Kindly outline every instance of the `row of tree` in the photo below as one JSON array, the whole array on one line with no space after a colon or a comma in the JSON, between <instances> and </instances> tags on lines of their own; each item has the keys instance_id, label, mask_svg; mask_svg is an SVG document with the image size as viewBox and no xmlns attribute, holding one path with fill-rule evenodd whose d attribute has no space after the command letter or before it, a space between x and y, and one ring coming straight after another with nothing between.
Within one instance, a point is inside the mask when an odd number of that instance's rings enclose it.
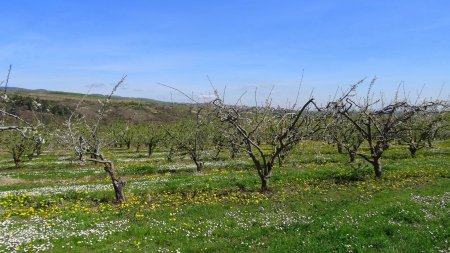
<instances>
[{"instance_id":1,"label":"row of tree","mask_svg":"<svg viewBox=\"0 0 450 253\"><path fill-rule=\"evenodd\" d=\"M17 167L23 157L31 158L39 154L46 139L57 145L72 149L78 160L104 164L104 170L110 175L116 194L116 202L123 202L125 198L124 189L126 181L115 175L113 162L105 157L102 151L105 147L130 148L135 147L137 151L145 147L149 157L158 146L167 151L167 158L170 162L175 155L188 156L199 171L203 169L205 159L218 158L221 152L228 150L231 158L236 158L240 152L247 155L252 162L261 182L261 191L269 190L269 181L277 164L281 166L292 150L303 140L321 140L337 146L338 152L348 154L351 163L359 156L372 165L377 178L382 177L382 158L384 153L394 143L406 144L412 157L416 157L416 152L428 145L440 134L448 134L449 119L448 100L417 100L413 102L408 98L399 98L398 94L389 102L379 98L375 98L371 92L374 80L370 83L367 95L363 97L357 97L357 89L365 82L361 81L326 105L318 105L312 97L302 104L295 103L288 108L274 108L269 97L263 105L247 106L226 103L216 90L214 99L207 103L199 103L192 97L185 95L192 100L191 109L192 119L164 124L149 123L133 124L118 121L107 125L103 123L109 112L112 97L116 90L124 81L125 76L115 86L111 93L100 101L100 107L95 118L89 118L83 113L84 97L80 100L77 106L68 114L64 124L60 124L50 131L50 127L42 128L42 123L38 120L31 123L6 110L13 101L9 99L5 91L0 103L0 126L2 146L12 154Z\"/></svg>"}]
</instances>

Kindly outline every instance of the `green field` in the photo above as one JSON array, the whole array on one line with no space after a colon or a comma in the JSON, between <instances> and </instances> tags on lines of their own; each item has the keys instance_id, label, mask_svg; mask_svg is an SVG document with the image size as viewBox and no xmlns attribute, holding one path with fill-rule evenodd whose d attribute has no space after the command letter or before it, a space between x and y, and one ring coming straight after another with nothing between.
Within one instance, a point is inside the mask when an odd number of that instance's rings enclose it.
<instances>
[{"instance_id":1,"label":"green field","mask_svg":"<svg viewBox=\"0 0 450 253\"><path fill-rule=\"evenodd\" d=\"M384 161L384 176L379 181L374 178L372 169L361 161L354 165L346 164L347 156L336 153L334 147L317 142L302 142L282 167L276 167L271 182L271 192L261 194L259 180L250 160L243 156L233 160L227 159L225 154L218 160L208 160L204 171L198 173L188 158L178 157L171 163L165 162L165 150L159 150L149 158L145 154L123 149L108 150L107 154L116 164L117 173L127 179L126 194L127 202L119 205L113 204L114 194L109 179L100 165L72 163L70 154L56 151L47 152L32 161L24 163L22 169L16 169L6 154L1 157L0 172L0 252L32 252L39 251L62 252L448 252L450 236L449 202L450 198L450 141L436 143L436 147L422 150L416 159L410 159L405 147L396 146L387 151Z\"/></svg>"}]
</instances>

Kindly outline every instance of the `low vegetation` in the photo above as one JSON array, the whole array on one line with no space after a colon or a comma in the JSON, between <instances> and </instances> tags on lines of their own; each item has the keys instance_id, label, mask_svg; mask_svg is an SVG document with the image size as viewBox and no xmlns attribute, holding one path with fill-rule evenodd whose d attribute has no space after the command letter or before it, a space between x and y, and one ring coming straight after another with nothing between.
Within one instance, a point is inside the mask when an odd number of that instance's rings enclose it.
<instances>
[{"instance_id":1,"label":"low vegetation","mask_svg":"<svg viewBox=\"0 0 450 253\"><path fill-rule=\"evenodd\" d=\"M74 252L142 252L240 252L285 252L289 251L314 252L343 251L347 252L386 251L398 252L425 251L445 252L448 248L449 231L448 226L450 171L450 141L437 142L434 149L426 149L415 159L409 158L406 146L396 146L387 151L384 178L376 180L370 168L359 162L353 166L346 164L347 156L337 154L332 147L320 142L308 142L298 147L271 179L271 192L259 192L259 181L253 172L252 162L244 156L232 160L222 155L219 160L208 160L204 169L199 173L187 157L182 157L171 163L166 162L164 149L157 149L150 158L144 150L138 153L124 149L107 150L108 157L115 157L116 171L127 178L127 201L122 204L114 204L115 197L108 176L100 170L101 165L72 163L70 154L46 152L35 160L24 162L21 169L16 169L8 157L3 156L0 170L2 183L0 187L0 227L1 233L0 252L44 251L59 252L70 250Z\"/></svg>"},{"instance_id":2,"label":"low vegetation","mask_svg":"<svg viewBox=\"0 0 450 253\"><path fill-rule=\"evenodd\" d=\"M49 103L44 99L32 99L26 103L19 103L25 96L11 96L5 91L0 100L0 252L298 252L449 252L450 150L448 101L433 100L413 103L407 98L387 101L373 98L369 91L366 97L358 99L355 93L362 81L327 105L318 105L312 97L303 104L295 104L289 108L272 108L269 98L264 105L252 107L226 104L219 95L211 102L173 105L178 114L153 120L155 112L145 119L129 120L114 113L118 105L114 93L124 81L124 76L108 96L97 96L94 103L91 96L75 96L76 102L51 112L57 103ZM121 98L121 102L141 110L150 105Z\"/></svg>"}]
</instances>

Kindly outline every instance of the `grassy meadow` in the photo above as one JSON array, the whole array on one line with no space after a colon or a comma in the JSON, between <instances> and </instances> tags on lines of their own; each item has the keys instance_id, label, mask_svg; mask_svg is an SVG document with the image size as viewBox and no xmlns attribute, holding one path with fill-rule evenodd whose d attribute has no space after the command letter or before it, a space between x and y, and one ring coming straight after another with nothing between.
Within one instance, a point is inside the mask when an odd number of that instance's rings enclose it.
<instances>
[{"instance_id":1,"label":"grassy meadow","mask_svg":"<svg viewBox=\"0 0 450 253\"><path fill-rule=\"evenodd\" d=\"M0 252L450 252L450 140L435 143L435 147L419 151L417 159L410 158L406 147L396 146L387 151L383 161L384 176L381 180L374 179L373 169L360 159L353 165L348 164L346 155L337 153L335 147L319 142L302 142L281 167L276 167L270 182L271 192L260 193L260 182L250 160L243 155L231 161L225 152L217 160L207 160L203 172L195 172L195 165L186 157L177 157L170 163L166 161L166 152L161 148L148 158L145 150L136 153L134 149L112 149L105 152L107 157L114 161L118 175L127 179L125 204L113 204L114 194L110 180L100 164L71 162L71 153L58 150L46 151L40 156L24 163L22 169L15 169L10 157L5 153L0 158Z\"/></svg>"}]
</instances>

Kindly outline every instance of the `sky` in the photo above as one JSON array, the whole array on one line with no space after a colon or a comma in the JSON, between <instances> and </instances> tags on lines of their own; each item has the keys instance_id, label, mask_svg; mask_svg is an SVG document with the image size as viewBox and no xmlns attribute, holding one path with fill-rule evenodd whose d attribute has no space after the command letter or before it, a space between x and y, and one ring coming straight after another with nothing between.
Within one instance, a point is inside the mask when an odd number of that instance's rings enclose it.
<instances>
[{"instance_id":1,"label":"sky","mask_svg":"<svg viewBox=\"0 0 450 253\"><path fill-rule=\"evenodd\" d=\"M86 92L92 87L91 93L108 93L114 83L126 74L126 82L116 95L180 101L184 99L180 94L159 84L163 83L177 88L198 98L208 98L213 91L207 77L218 90L226 90L226 102L233 102L245 92L244 103L252 103L256 89L257 98L266 98L270 92L275 105L291 104L296 96L301 77L304 72L300 98L305 100L311 93L318 101L325 101L335 94L338 88L344 89L361 79L377 77L376 90L390 97L402 81L410 94L417 94L423 89L422 96L438 96L443 86L444 96L448 96L450 76L450 1L357 0L275 1L232 0L202 1L150 1L81 0L75 1L15 0L1 1L0 18L0 77L6 74L10 63L13 67L9 85L23 88Z\"/></svg>"}]
</instances>

